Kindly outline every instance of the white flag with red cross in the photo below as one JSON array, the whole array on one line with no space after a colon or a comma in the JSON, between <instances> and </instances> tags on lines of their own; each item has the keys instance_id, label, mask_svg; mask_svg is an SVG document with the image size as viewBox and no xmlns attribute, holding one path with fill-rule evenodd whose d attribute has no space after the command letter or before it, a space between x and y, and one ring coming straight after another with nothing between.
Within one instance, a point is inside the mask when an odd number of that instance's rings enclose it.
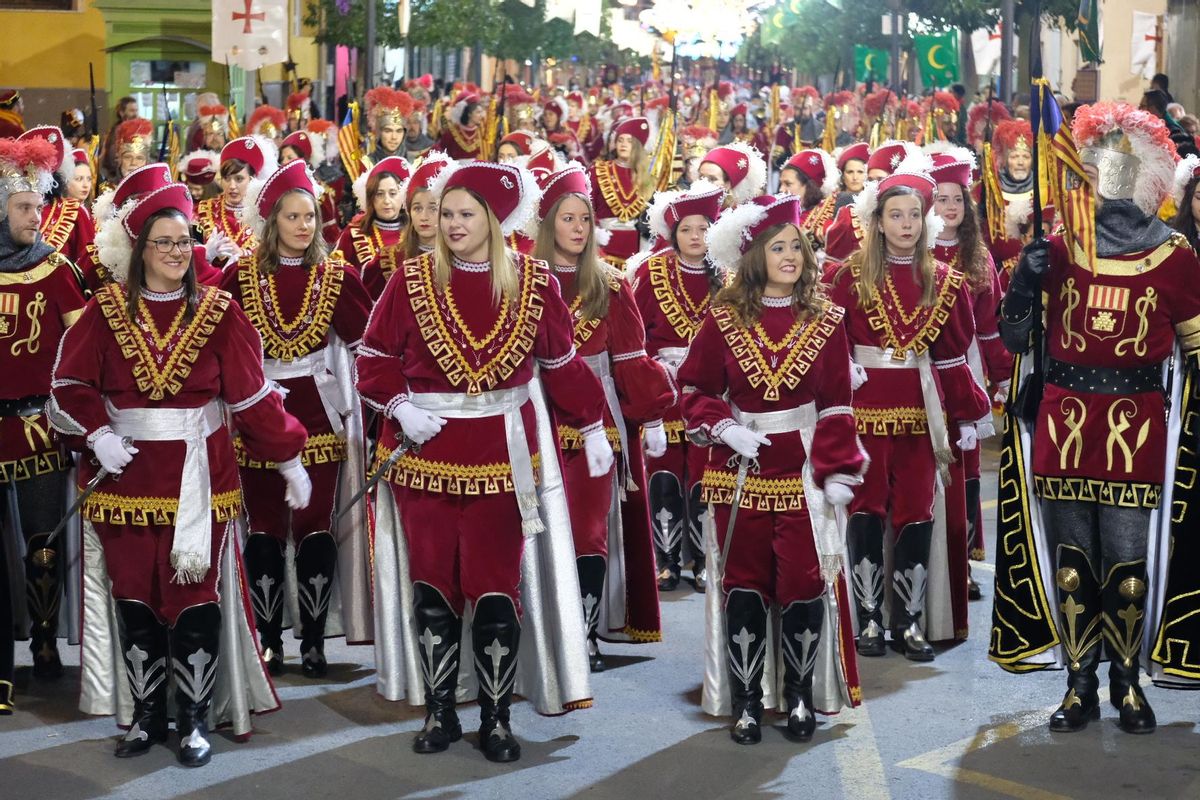
<instances>
[{"instance_id":1,"label":"white flag with red cross","mask_svg":"<svg viewBox=\"0 0 1200 800\"><path fill-rule=\"evenodd\" d=\"M227 63L248 70L254 70L264 66L286 62L288 53L286 24L287 12L287 0L214 0L212 4L212 61L219 63Z\"/></svg>"}]
</instances>

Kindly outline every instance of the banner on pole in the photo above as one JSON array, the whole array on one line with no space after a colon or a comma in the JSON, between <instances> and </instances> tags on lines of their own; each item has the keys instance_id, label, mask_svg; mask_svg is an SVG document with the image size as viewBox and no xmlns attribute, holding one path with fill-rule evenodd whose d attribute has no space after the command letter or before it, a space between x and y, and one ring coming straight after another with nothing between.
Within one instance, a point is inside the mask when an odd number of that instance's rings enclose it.
<instances>
[{"instance_id":1,"label":"banner on pole","mask_svg":"<svg viewBox=\"0 0 1200 800\"><path fill-rule=\"evenodd\" d=\"M960 76L957 32L953 31L947 33L928 35L914 35L914 45L919 65L922 84L927 87L945 88L957 82Z\"/></svg>"},{"instance_id":2,"label":"banner on pole","mask_svg":"<svg viewBox=\"0 0 1200 800\"><path fill-rule=\"evenodd\" d=\"M855 45L855 69L856 81L862 83L870 81L887 81L890 73L890 55L886 49L872 48L863 45Z\"/></svg>"},{"instance_id":3,"label":"banner on pole","mask_svg":"<svg viewBox=\"0 0 1200 800\"><path fill-rule=\"evenodd\" d=\"M239 66L247 70L255 70L264 66L286 62L288 48L286 28L287 0L214 0L212 4L212 61Z\"/></svg>"}]
</instances>

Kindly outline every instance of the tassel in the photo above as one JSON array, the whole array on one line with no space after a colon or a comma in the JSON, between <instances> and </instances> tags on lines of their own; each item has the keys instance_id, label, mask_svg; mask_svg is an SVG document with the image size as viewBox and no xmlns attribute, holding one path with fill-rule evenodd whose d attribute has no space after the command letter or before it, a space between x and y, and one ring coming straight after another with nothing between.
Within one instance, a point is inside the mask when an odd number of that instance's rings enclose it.
<instances>
[{"instance_id":1,"label":"tassel","mask_svg":"<svg viewBox=\"0 0 1200 800\"><path fill-rule=\"evenodd\" d=\"M828 593L832 598L833 595L833 588L842 572L843 568L843 560L841 554L823 554L819 556L819 566L821 575L827 587Z\"/></svg>"},{"instance_id":2,"label":"tassel","mask_svg":"<svg viewBox=\"0 0 1200 800\"><path fill-rule=\"evenodd\" d=\"M200 554L182 552L171 554L171 564L176 569L172 579L176 584L184 585L202 582L209 568Z\"/></svg>"}]
</instances>

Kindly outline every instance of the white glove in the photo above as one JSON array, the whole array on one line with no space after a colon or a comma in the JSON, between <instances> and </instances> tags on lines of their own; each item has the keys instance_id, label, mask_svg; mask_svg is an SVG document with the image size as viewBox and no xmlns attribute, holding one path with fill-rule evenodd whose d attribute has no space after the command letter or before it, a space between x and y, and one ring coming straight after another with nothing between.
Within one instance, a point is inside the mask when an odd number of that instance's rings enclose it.
<instances>
[{"instance_id":1,"label":"white glove","mask_svg":"<svg viewBox=\"0 0 1200 800\"><path fill-rule=\"evenodd\" d=\"M598 478L607 475L613 466L614 458L612 447L608 441L606 432L602 428L584 435L583 442L589 476L593 478Z\"/></svg>"},{"instance_id":2,"label":"white glove","mask_svg":"<svg viewBox=\"0 0 1200 800\"><path fill-rule=\"evenodd\" d=\"M978 446L978 436L974 424L959 424L959 431L960 437L956 444L962 452L972 451Z\"/></svg>"},{"instance_id":3,"label":"white glove","mask_svg":"<svg viewBox=\"0 0 1200 800\"><path fill-rule=\"evenodd\" d=\"M418 407L406 400L397 406L394 413L394 418L399 422L406 437L418 445L423 444L433 438L442 428L447 420Z\"/></svg>"},{"instance_id":4,"label":"white glove","mask_svg":"<svg viewBox=\"0 0 1200 800\"><path fill-rule=\"evenodd\" d=\"M206 241L204 245L205 256L209 263L213 263L221 254L223 248L227 248L233 244L231 240L221 231L215 231Z\"/></svg>"},{"instance_id":5,"label":"white glove","mask_svg":"<svg viewBox=\"0 0 1200 800\"><path fill-rule=\"evenodd\" d=\"M660 458L665 454L667 447L667 439L664 428L660 420L657 423L643 428L643 439L646 456L652 458Z\"/></svg>"},{"instance_id":6,"label":"white glove","mask_svg":"<svg viewBox=\"0 0 1200 800\"><path fill-rule=\"evenodd\" d=\"M298 456L290 461L279 463L276 468L286 482L285 502L293 510L299 510L307 507L311 498L312 486L311 481L299 458Z\"/></svg>"},{"instance_id":7,"label":"white glove","mask_svg":"<svg viewBox=\"0 0 1200 800\"><path fill-rule=\"evenodd\" d=\"M850 378L852 390L858 390L869 378L866 368L851 359L850 364Z\"/></svg>"},{"instance_id":8,"label":"white glove","mask_svg":"<svg viewBox=\"0 0 1200 800\"><path fill-rule=\"evenodd\" d=\"M830 505L840 507L848 505L855 496L851 487L843 483L830 479L826 479L824 486L824 492L826 500Z\"/></svg>"},{"instance_id":9,"label":"white glove","mask_svg":"<svg viewBox=\"0 0 1200 800\"><path fill-rule=\"evenodd\" d=\"M744 426L735 424L725 429L719 437L724 443L740 455L749 459L757 458L760 446L768 446L772 443L768 438Z\"/></svg>"},{"instance_id":10,"label":"white glove","mask_svg":"<svg viewBox=\"0 0 1200 800\"><path fill-rule=\"evenodd\" d=\"M125 466L129 464L133 457L139 450L131 445L126 445L120 436L110 431L103 434L95 441L92 447L94 453L102 468L110 474L115 475L121 474Z\"/></svg>"},{"instance_id":11,"label":"white glove","mask_svg":"<svg viewBox=\"0 0 1200 800\"><path fill-rule=\"evenodd\" d=\"M993 402L997 404L1004 404L1008 398L1010 390L1010 381L1005 381L997 385L996 395L993 398Z\"/></svg>"}]
</instances>

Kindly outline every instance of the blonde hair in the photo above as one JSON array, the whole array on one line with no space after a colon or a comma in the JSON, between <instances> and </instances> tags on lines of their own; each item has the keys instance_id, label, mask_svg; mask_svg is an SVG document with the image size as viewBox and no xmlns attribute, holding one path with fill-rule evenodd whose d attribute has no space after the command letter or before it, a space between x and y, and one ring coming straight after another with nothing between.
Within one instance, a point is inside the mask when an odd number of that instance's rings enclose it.
<instances>
[{"instance_id":1,"label":"blonde hair","mask_svg":"<svg viewBox=\"0 0 1200 800\"><path fill-rule=\"evenodd\" d=\"M893 186L881 194L869 219L860 221L864 231L861 249L849 257L842 271L856 267L859 273L856 286L860 308L869 308L877 302L879 289L883 286L887 271L886 239L882 231L881 221L887 201L899 196L912 196L921 199L917 191L905 186ZM936 261L925 244L927 239L926 220L923 213L913 264L914 278L922 288L920 305L930 306L934 303L936 286L934 278Z\"/></svg>"},{"instance_id":2,"label":"blonde hair","mask_svg":"<svg viewBox=\"0 0 1200 800\"><path fill-rule=\"evenodd\" d=\"M474 192L464 187L459 186L449 189L442 197L454 191L465 191L484 209L488 221L489 231L488 259L490 267L493 304L498 306L502 301L514 301L519 294L519 279L515 256L508 248L498 220L488 205ZM453 257L439 224L436 246L434 252L434 283L437 291L444 292L449 283L453 261Z\"/></svg>"},{"instance_id":3,"label":"blonde hair","mask_svg":"<svg viewBox=\"0 0 1200 800\"><path fill-rule=\"evenodd\" d=\"M803 315L820 316L826 307L825 293L818 264L807 236L794 225L787 223L770 227L754 239L748 251L741 256L732 281L718 292L715 303L728 308L740 326L749 327L760 320L762 312L762 299L767 280L766 248L768 243L787 228L792 227L800 238L802 251L802 267L799 280L793 285L792 307L799 317Z\"/></svg>"},{"instance_id":4,"label":"blonde hair","mask_svg":"<svg viewBox=\"0 0 1200 800\"><path fill-rule=\"evenodd\" d=\"M629 161L629 166L631 170L633 184L641 197L648 200L653 196L655 188L653 176L650 171L650 156L645 147L640 140L631 135L631 153Z\"/></svg>"},{"instance_id":5,"label":"blonde hair","mask_svg":"<svg viewBox=\"0 0 1200 800\"><path fill-rule=\"evenodd\" d=\"M313 239L302 255L302 266L309 270L328 256L328 248L320 232L323 226L320 205L312 194L302 189L293 189L280 196L264 222L263 231L255 255L255 262L259 271L270 275L278 270L280 256L279 251L280 236L278 224L278 216L284 199L293 194L302 193L312 201L315 214Z\"/></svg>"},{"instance_id":6,"label":"blonde hair","mask_svg":"<svg viewBox=\"0 0 1200 800\"><path fill-rule=\"evenodd\" d=\"M607 315L610 295L607 276L609 268L597 255L594 214L589 198L579 193L567 193L557 200L539 226L537 233L534 257L550 264L554 263L556 236L555 222L562 203L569 198L577 198L583 201L587 207L590 216L588 239L579 258L576 275L576 284L581 303L581 310L585 318L592 320L601 319Z\"/></svg>"}]
</instances>

